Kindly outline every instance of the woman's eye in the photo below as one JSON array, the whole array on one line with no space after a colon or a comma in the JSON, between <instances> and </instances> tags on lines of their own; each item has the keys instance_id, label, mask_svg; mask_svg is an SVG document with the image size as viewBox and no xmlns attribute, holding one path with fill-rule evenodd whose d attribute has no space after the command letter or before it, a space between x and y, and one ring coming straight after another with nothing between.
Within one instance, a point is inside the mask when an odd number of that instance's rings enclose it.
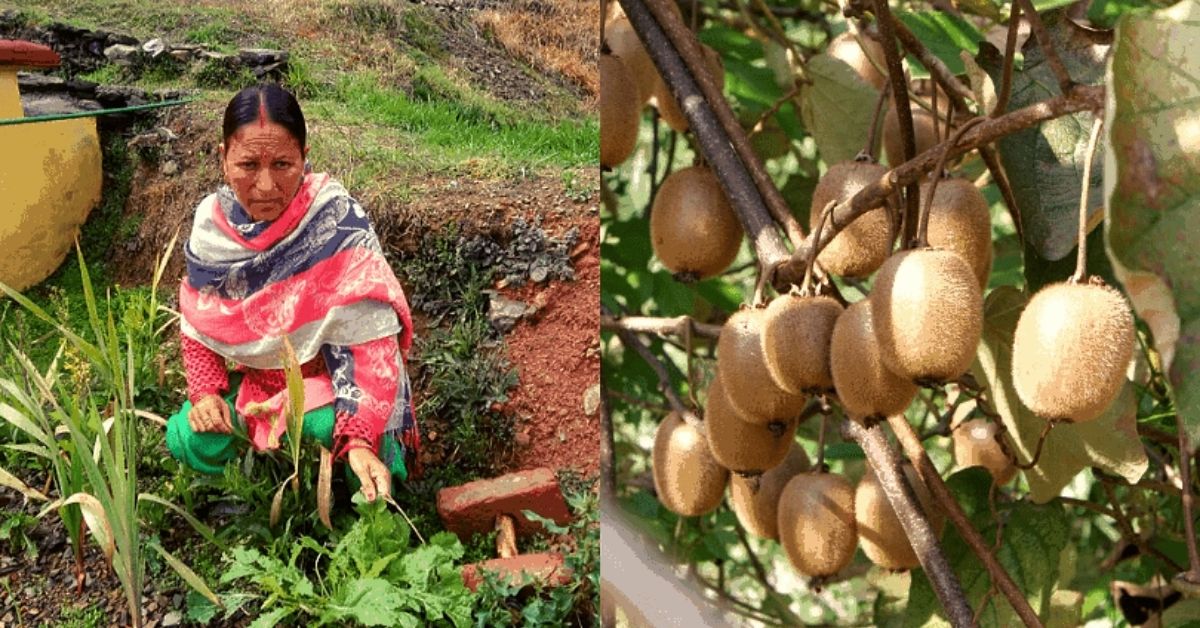
<instances>
[{"instance_id":1,"label":"woman's eye","mask_svg":"<svg viewBox=\"0 0 1200 628\"><path fill-rule=\"evenodd\" d=\"M278 169L285 169L291 166L290 162L282 161L276 161L273 166Z\"/></svg>"},{"instance_id":2,"label":"woman's eye","mask_svg":"<svg viewBox=\"0 0 1200 628\"><path fill-rule=\"evenodd\" d=\"M238 164L239 168L247 170L254 170L257 166L257 162L242 162Z\"/></svg>"}]
</instances>

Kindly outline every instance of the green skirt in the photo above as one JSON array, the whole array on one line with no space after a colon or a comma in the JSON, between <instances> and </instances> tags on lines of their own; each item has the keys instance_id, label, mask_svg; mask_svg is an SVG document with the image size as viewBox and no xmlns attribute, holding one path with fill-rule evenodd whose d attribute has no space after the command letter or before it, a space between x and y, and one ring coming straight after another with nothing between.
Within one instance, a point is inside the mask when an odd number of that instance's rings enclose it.
<instances>
[{"instance_id":1,"label":"green skirt","mask_svg":"<svg viewBox=\"0 0 1200 628\"><path fill-rule=\"evenodd\" d=\"M180 410L169 418L167 425L166 442L171 455L190 468L205 474L221 474L226 463L237 458L248 442L244 437L240 438L236 435L210 432L197 433L191 427L187 419L193 405L190 400L185 402ZM332 404L312 409L304 415L302 438L317 440L328 449L332 449L335 415ZM408 477L400 444L392 438L380 438L380 448L377 453L382 461L391 460L390 469L394 479L404 480ZM240 384L240 377L233 375L230 379L233 390L224 397L235 425L235 430L245 434L245 426L233 407ZM352 489L356 491L359 485L357 476L346 466L346 473ZM284 434L285 440L291 435Z\"/></svg>"}]
</instances>

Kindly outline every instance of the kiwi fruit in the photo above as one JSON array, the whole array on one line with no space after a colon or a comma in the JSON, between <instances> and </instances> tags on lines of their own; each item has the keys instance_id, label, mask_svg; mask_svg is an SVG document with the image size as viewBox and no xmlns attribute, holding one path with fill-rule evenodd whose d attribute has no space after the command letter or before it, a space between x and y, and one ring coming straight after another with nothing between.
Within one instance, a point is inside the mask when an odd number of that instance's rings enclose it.
<instances>
[{"instance_id":1,"label":"kiwi fruit","mask_svg":"<svg viewBox=\"0 0 1200 628\"><path fill-rule=\"evenodd\" d=\"M939 143L947 133L945 122L951 106L945 94L939 93L937 110L941 113L938 127L941 137L935 132L934 117L932 112L914 102L910 106L913 119L913 126L916 155L923 153ZM893 100L889 98L889 102L882 129L882 140L887 161L890 166L895 167L903 163L905 159L899 120Z\"/></svg>"},{"instance_id":2,"label":"kiwi fruit","mask_svg":"<svg viewBox=\"0 0 1200 628\"><path fill-rule=\"evenodd\" d=\"M992 475L997 484L1005 484L1016 474L1015 464L1004 452L997 439L998 426L983 419L974 419L961 423L952 434L955 460L960 468L979 466L986 468Z\"/></svg>"},{"instance_id":3,"label":"kiwi fruit","mask_svg":"<svg viewBox=\"0 0 1200 628\"><path fill-rule=\"evenodd\" d=\"M803 449L794 440L784 461L768 470L760 476L751 479L733 473L729 485L729 501L738 519L746 530L760 537L779 540L777 509L784 486L795 476L808 470L809 460Z\"/></svg>"},{"instance_id":4,"label":"kiwi fruit","mask_svg":"<svg viewBox=\"0 0 1200 628\"><path fill-rule=\"evenodd\" d=\"M993 257L990 211L985 197L972 182L957 177L939 180L929 211L927 241L931 247L949 250L961 256L976 274L981 290L986 288L992 267ZM922 184L921 199L927 198L931 184Z\"/></svg>"},{"instance_id":5,"label":"kiwi fruit","mask_svg":"<svg viewBox=\"0 0 1200 628\"><path fill-rule=\"evenodd\" d=\"M867 83L879 91L887 82L885 52L883 47L880 43L864 34L860 35L864 49L852 33L846 32L834 38L826 51L827 54L846 63Z\"/></svg>"},{"instance_id":6,"label":"kiwi fruit","mask_svg":"<svg viewBox=\"0 0 1200 628\"><path fill-rule=\"evenodd\" d=\"M743 237L743 230L712 170L705 166L693 166L672 173L666 177L653 202L650 218L650 230L652 247L658 259L682 281L692 281L715 276L726 270L737 256Z\"/></svg>"},{"instance_id":7,"label":"kiwi fruit","mask_svg":"<svg viewBox=\"0 0 1200 628\"><path fill-rule=\"evenodd\" d=\"M887 206L881 206L865 213L843 228L819 254L818 260L822 267L835 274L848 277L863 277L877 270L891 252L892 233ZM851 198L864 187L879 180L888 172L882 165L867 162L849 161L835 164L820 178L813 192L810 208L810 227L815 231L825 206L831 201L843 202Z\"/></svg>"},{"instance_id":8,"label":"kiwi fruit","mask_svg":"<svg viewBox=\"0 0 1200 628\"><path fill-rule=\"evenodd\" d=\"M656 76L656 82L653 89L653 96L652 101L657 108L662 119L675 131L682 133L688 130L690 124L666 83L660 76ZM711 75L720 89L724 89L725 81L724 66L719 52L707 45L701 44L702 49Z\"/></svg>"},{"instance_id":9,"label":"kiwi fruit","mask_svg":"<svg viewBox=\"0 0 1200 628\"><path fill-rule=\"evenodd\" d=\"M766 309L746 308L734 313L726 322L721 331L717 345L718 371L726 396L743 421L762 424L798 416L803 409L806 399L804 395L789 393L775 383L767 366L763 348L762 336L768 313Z\"/></svg>"},{"instance_id":10,"label":"kiwi fruit","mask_svg":"<svg viewBox=\"0 0 1200 628\"><path fill-rule=\"evenodd\" d=\"M1123 385L1136 340L1133 316L1125 299L1117 290L1104 285L1062 282L1044 287L1033 296L1021 314L1015 331L1013 345L1013 380L1018 396L1033 412L1046 419L1085 422L1099 417L1118 395Z\"/></svg>"},{"instance_id":11,"label":"kiwi fruit","mask_svg":"<svg viewBox=\"0 0 1200 628\"><path fill-rule=\"evenodd\" d=\"M639 110L648 102L659 79L659 75L649 55L627 17L622 14L611 19L605 24L605 37L612 54L622 59L628 68L631 80L636 87L636 105Z\"/></svg>"},{"instance_id":12,"label":"kiwi fruit","mask_svg":"<svg viewBox=\"0 0 1200 628\"><path fill-rule=\"evenodd\" d=\"M888 259L877 274L870 299L880 355L886 367L894 373L915 383L943 382L956 378L969 368L974 359L982 331L982 295L976 275L960 256L947 250L925 248L901 251Z\"/></svg>"},{"instance_id":13,"label":"kiwi fruit","mask_svg":"<svg viewBox=\"0 0 1200 628\"><path fill-rule=\"evenodd\" d=\"M833 327L843 310L840 303L828 296L803 296L788 293L775 298L766 309L760 335L765 365L773 381L782 389L793 394L822 392L834 388L829 361L829 348Z\"/></svg>"},{"instance_id":14,"label":"kiwi fruit","mask_svg":"<svg viewBox=\"0 0 1200 628\"><path fill-rule=\"evenodd\" d=\"M841 314L835 324L831 338L830 353L831 372L838 399L851 415L881 417L903 412L915 397L918 389L910 380L898 376L883 366L872 318L872 309L869 298L852 304Z\"/></svg>"},{"instance_id":15,"label":"kiwi fruit","mask_svg":"<svg viewBox=\"0 0 1200 628\"><path fill-rule=\"evenodd\" d=\"M777 527L780 541L790 562L797 571L809 577L831 576L849 564L853 558L858 539L855 518L855 491L853 485L843 476L831 473L804 473L795 476L785 485L779 499Z\"/></svg>"},{"instance_id":16,"label":"kiwi fruit","mask_svg":"<svg viewBox=\"0 0 1200 628\"><path fill-rule=\"evenodd\" d=\"M875 564L886 569L894 570L911 569L919 565L919 561L895 512L887 498L877 477L872 469L868 469L860 481L855 492L855 518L861 547L868 558ZM910 464L906 463L901 466L908 481L917 497L919 504L935 533L939 535L944 525L944 516L935 508L931 495Z\"/></svg>"},{"instance_id":17,"label":"kiwi fruit","mask_svg":"<svg viewBox=\"0 0 1200 628\"><path fill-rule=\"evenodd\" d=\"M767 424L750 423L742 420L729 402L719 377L714 377L708 388L705 412L705 427L711 453L718 463L731 471L748 475L761 474L784 461L793 442L798 418L783 419Z\"/></svg>"},{"instance_id":18,"label":"kiwi fruit","mask_svg":"<svg viewBox=\"0 0 1200 628\"><path fill-rule=\"evenodd\" d=\"M601 80L600 97L601 128L600 139L600 156L601 166L605 168L615 167L625 161L636 147L640 114L640 105L637 100L636 87L629 75L629 71L621 59L616 56L601 54L599 64Z\"/></svg>"},{"instance_id":19,"label":"kiwi fruit","mask_svg":"<svg viewBox=\"0 0 1200 628\"><path fill-rule=\"evenodd\" d=\"M707 439L701 431L684 421L678 413L672 412L664 418L657 429L652 454L652 472L655 489L661 503L671 511L682 516L695 516L710 512L718 507L722 499L729 476L728 470L718 464L710 452Z\"/></svg>"}]
</instances>

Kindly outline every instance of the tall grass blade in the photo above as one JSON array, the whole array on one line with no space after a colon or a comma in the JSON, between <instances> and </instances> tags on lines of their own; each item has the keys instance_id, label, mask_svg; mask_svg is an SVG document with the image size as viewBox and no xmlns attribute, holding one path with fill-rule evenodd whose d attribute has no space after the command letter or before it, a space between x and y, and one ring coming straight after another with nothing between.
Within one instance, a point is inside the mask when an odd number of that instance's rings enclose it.
<instances>
[{"instance_id":1,"label":"tall grass blade","mask_svg":"<svg viewBox=\"0 0 1200 628\"><path fill-rule=\"evenodd\" d=\"M113 558L115 549L115 540L112 526L104 508L100 501L92 495L80 492L72 495L62 502L63 506L74 504L79 505L86 523L107 559L111 562Z\"/></svg>"},{"instance_id":2,"label":"tall grass blade","mask_svg":"<svg viewBox=\"0 0 1200 628\"><path fill-rule=\"evenodd\" d=\"M320 463L317 488L317 511L319 520L329 529L333 529L330 517L332 498L331 488L333 455L329 450L322 446L320 450Z\"/></svg>"},{"instance_id":3,"label":"tall grass blade","mask_svg":"<svg viewBox=\"0 0 1200 628\"><path fill-rule=\"evenodd\" d=\"M168 500L151 493L140 493L138 496L139 501L147 501L161 505L170 509L184 518L198 533L210 542L216 544L216 538L213 530L184 509Z\"/></svg>"},{"instance_id":4,"label":"tall grass blade","mask_svg":"<svg viewBox=\"0 0 1200 628\"><path fill-rule=\"evenodd\" d=\"M157 543L150 543L151 547L160 554L168 565L172 567L188 585L206 598L219 608L225 608L217 595L207 586L206 582L187 565L167 550Z\"/></svg>"}]
</instances>

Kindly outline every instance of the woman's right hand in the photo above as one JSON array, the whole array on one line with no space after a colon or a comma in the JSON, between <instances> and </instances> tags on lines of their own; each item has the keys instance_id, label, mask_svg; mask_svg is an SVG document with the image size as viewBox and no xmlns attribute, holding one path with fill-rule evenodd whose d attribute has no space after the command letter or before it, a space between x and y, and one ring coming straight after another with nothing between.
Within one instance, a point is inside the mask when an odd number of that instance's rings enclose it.
<instances>
[{"instance_id":1,"label":"woman's right hand","mask_svg":"<svg viewBox=\"0 0 1200 628\"><path fill-rule=\"evenodd\" d=\"M228 404L218 394L209 394L200 399L192 408L188 415L189 424L194 432L201 433L205 432L232 433L232 426Z\"/></svg>"}]
</instances>

